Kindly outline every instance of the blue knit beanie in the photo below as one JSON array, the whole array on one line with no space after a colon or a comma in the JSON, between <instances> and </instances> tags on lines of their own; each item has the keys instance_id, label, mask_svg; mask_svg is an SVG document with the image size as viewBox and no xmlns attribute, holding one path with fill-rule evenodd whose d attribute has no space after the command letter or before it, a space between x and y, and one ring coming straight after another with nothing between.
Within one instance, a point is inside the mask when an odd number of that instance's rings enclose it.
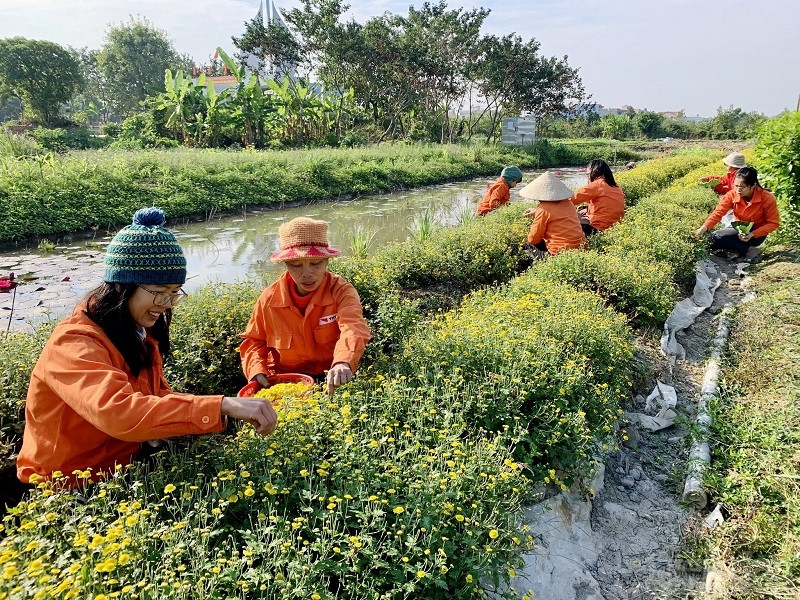
<instances>
[{"instance_id":1,"label":"blue knit beanie","mask_svg":"<svg viewBox=\"0 0 800 600\"><path fill-rule=\"evenodd\" d=\"M523 177L522 171L516 166L512 165L504 168L501 173L501 177L509 184L521 181Z\"/></svg>"},{"instance_id":2,"label":"blue knit beanie","mask_svg":"<svg viewBox=\"0 0 800 600\"><path fill-rule=\"evenodd\" d=\"M174 234L164 227L166 220L164 213L161 209L152 207L138 210L134 215L132 224L122 228L114 237L108 247L104 260L105 268L104 281L111 283L157 284L184 284L186 277L186 260Z\"/></svg>"}]
</instances>

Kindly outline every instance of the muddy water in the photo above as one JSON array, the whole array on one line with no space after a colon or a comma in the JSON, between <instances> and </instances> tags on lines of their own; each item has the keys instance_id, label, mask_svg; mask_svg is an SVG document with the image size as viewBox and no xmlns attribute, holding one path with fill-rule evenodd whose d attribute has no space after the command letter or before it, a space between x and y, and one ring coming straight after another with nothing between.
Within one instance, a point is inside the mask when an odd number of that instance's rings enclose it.
<instances>
[{"instance_id":1,"label":"muddy water","mask_svg":"<svg viewBox=\"0 0 800 600\"><path fill-rule=\"evenodd\" d=\"M237 215L214 218L200 222L183 221L169 223L186 254L188 275L185 289L190 292L200 286L212 282L252 281L258 285L279 275L284 267L270 263L269 255L280 248L277 230L280 223L299 216L321 218L330 222L330 242L347 256L354 231L361 228L374 234L369 248L374 249L388 242L405 240L415 220L426 211L441 225L456 225L465 212L473 213L491 178L480 178L405 191L369 196L347 201L310 204L277 210L251 211ZM0 330L29 330L41 320L61 318L70 312L80 298L102 280L104 251L114 232L97 232L87 236L76 236L68 241L58 241L52 251L31 247L0 253L0 274L14 273L22 282L13 294L0 294ZM561 168L562 180L573 189L587 182L583 168ZM533 179L540 171L525 172L525 183ZM526 201L519 197L516 189L512 190L511 201Z\"/></svg>"}]
</instances>

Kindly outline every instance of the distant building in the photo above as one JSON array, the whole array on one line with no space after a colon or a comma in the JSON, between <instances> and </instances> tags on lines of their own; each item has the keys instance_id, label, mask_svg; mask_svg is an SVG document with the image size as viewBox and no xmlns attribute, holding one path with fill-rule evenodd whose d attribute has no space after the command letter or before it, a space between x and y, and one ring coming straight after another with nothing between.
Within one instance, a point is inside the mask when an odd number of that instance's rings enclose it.
<instances>
[{"instance_id":1,"label":"distant building","mask_svg":"<svg viewBox=\"0 0 800 600\"><path fill-rule=\"evenodd\" d=\"M626 114L630 107L626 105L622 107L618 108L614 108L606 107L600 104L595 104L593 111L599 116L602 117L609 115L619 115Z\"/></svg>"},{"instance_id":2,"label":"distant building","mask_svg":"<svg viewBox=\"0 0 800 600\"><path fill-rule=\"evenodd\" d=\"M709 121L713 119L710 117L702 117L698 115L695 116L685 116L682 118L686 121L690 121L695 123L699 123Z\"/></svg>"},{"instance_id":3,"label":"distant building","mask_svg":"<svg viewBox=\"0 0 800 600\"><path fill-rule=\"evenodd\" d=\"M535 141L536 119L532 114L527 116L507 117L502 117L501 142L502 145L513 146L519 146L532 145Z\"/></svg>"}]
</instances>

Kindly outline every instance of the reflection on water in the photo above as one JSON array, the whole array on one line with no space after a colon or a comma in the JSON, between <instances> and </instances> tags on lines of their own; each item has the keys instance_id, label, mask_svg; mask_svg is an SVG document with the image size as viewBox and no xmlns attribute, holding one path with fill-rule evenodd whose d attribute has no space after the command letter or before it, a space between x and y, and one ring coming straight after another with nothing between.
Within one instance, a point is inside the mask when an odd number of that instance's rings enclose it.
<instances>
[{"instance_id":1,"label":"reflection on water","mask_svg":"<svg viewBox=\"0 0 800 600\"><path fill-rule=\"evenodd\" d=\"M443 225L457 225L465 212L473 213L491 178L469 180L339 202L319 203L277 210L251 211L244 214L213 219L209 221L170 223L186 255L188 276L185 288L189 291L210 282L230 282L248 280L260 286L265 276L271 281L283 271L282 265L274 265L269 259L270 254L280 248L277 230L280 223L301 216L325 219L330 223L330 243L348 255L352 235L359 227L374 234L370 247L374 249L392 241L405 240L416 217L427 210L436 222ZM11 330L24 329L44 317L60 318L71 311L78 299L102 280L104 251L111 235L56 246L54 252L46 253L30 248L0 254L0 273L14 272L17 276L29 276L16 290ZM576 188L587 183L584 168L563 168L562 179L569 187ZM1 294L0 299L0 327L5 331L11 312L12 294ZM528 202L518 196L519 186L511 192L511 201ZM528 182L542 171L525 172L524 182Z\"/></svg>"}]
</instances>

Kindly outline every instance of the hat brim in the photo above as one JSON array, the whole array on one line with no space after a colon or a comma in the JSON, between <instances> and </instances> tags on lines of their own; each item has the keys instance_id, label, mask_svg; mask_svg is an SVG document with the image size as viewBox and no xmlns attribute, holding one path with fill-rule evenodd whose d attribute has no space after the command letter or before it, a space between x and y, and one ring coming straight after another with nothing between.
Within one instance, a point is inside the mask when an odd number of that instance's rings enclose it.
<instances>
[{"instance_id":1,"label":"hat brim","mask_svg":"<svg viewBox=\"0 0 800 600\"><path fill-rule=\"evenodd\" d=\"M329 258L338 256L342 253L336 248L320 246L306 246L302 247L285 249L272 254L270 258L272 262L283 262L291 260L308 259L306 258L316 259Z\"/></svg>"},{"instance_id":2,"label":"hat brim","mask_svg":"<svg viewBox=\"0 0 800 600\"><path fill-rule=\"evenodd\" d=\"M734 164L730 162L723 160L723 164L729 167L740 169L746 166L745 164Z\"/></svg>"}]
</instances>

